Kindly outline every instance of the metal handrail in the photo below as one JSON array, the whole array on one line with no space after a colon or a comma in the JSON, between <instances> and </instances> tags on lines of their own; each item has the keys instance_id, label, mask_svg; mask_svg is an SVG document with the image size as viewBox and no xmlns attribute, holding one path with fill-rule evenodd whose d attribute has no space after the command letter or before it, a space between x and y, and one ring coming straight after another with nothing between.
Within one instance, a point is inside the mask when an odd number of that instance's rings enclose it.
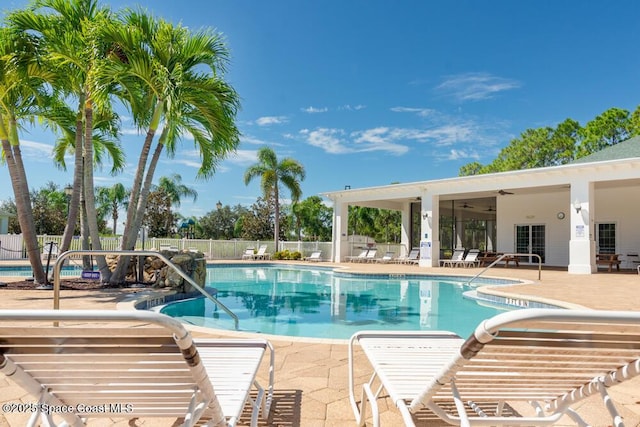
<instances>
[{"instance_id":1,"label":"metal handrail","mask_svg":"<svg viewBox=\"0 0 640 427\"><path fill-rule=\"evenodd\" d=\"M154 256L159 258L177 273L192 286L226 313L234 320L235 329L239 330L239 318L232 311L216 298L210 294L190 277L161 253L156 251L135 250L121 251L95 250L70 250L59 255L54 266L54 303L53 308L57 310L60 305L60 271L65 259L72 255L95 255L93 256L106 255L135 256Z\"/></svg>"},{"instance_id":2,"label":"metal handrail","mask_svg":"<svg viewBox=\"0 0 640 427\"><path fill-rule=\"evenodd\" d=\"M503 260L504 258L509 257L521 256L524 257L529 257L533 256L538 258L538 280L542 280L541 279L542 259L540 255L533 253L529 253L525 254L521 253L506 253L501 255L495 260L481 271L465 283L468 285L477 278L492 267Z\"/></svg>"}]
</instances>

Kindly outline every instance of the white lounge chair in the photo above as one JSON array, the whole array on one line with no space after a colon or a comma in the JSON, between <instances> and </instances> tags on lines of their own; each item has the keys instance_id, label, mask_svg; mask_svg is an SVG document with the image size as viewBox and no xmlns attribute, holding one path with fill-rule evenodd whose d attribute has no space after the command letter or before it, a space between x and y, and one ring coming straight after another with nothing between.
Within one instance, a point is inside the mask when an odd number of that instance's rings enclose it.
<instances>
[{"instance_id":1,"label":"white lounge chair","mask_svg":"<svg viewBox=\"0 0 640 427\"><path fill-rule=\"evenodd\" d=\"M401 256L397 258L396 258L395 262L403 264L418 263L419 261L419 257L420 253L418 248L413 248L409 253L409 254L403 257Z\"/></svg>"},{"instance_id":2,"label":"white lounge chair","mask_svg":"<svg viewBox=\"0 0 640 427\"><path fill-rule=\"evenodd\" d=\"M256 253L253 257L253 259L259 259L266 260L271 259L271 254L266 252L267 248L267 245L261 245Z\"/></svg>"},{"instance_id":3,"label":"white lounge chair","mask_svg":"<svg viewBox=\"0 0 640 427\"><path fill-rule=\"evenodd\" d=\"M377 249L369 249L366 255L362 261L365 262L375 262L376 258L375 257L377 253Z\"/></svg>"},{"instance_id":4,"label":"white lounge chair","mask_svg":"<svg viewBox=\"0 0 640 427\"><path fill-rule=\"evenodd\" d=\"M464 259L465 252L465 248L459 248L454 250L452 255L450 259L446 260L441 260L440 263L442 267L448 266L451 267L455 266L456 264Z\"/></svg>"},{"instance_id":5,"label":"white lounge chair","mask_svg":"<svg viewBox=\"0 0 640 427\"><path fill-rule=\"evenodd\" d=\"M395 253L392 251L387 251L383 257L376 259L376 262L381 263L388 263L393 262Z\"/></svg>"},{"instance_id":6,"label":"white lounge chair","mask_svg":"<svg viewBox=\"0 0 640 427\"><path fill-rule=\"evenodd\" d=\"M570 406L593 394L601 394L615 426L622 426L614 405L605 389L640 374L640 312L628 312L552 309L524 309L503 313L482 322L466 341L449 332L410 332L368 331L354 334L349 345L349 376L350 400L357 422L363 425L367 403L371 404L374 426L379 426L377 400L384 389L399 409L407 426L414 426L412 415L424 407L449 424L466 426L475 425L551 425L566 414L579 425L587 426ZM355 395L355 343L360 345L374 370L371 380L362 386L362 399L359 404ZM527 402L531 404L531 414L508 414L503 402Z\"/></svg>"},{"instance_id":7,"label":"white lounge chair","mask_svg":"<svg viewBox=\"0 0 640 427\"><path fill-rule=\"evenodd\" d=\"M0 310L0 371L35 397L35 401L53 408L70 408L52 414L47 411L34 412L31 425L38 425L38 417L44 425L54 425L59 417L71 426L83 426L85 417L133 418L142 417L169 417L184 418L184 427L206 422L211 426L235 426L248 401L252 408L251 425L257 425L259 411L266 418L269 412L273 393L273 349L267 340L194 339L178 320L158 313L145 311L68 310ZM270 353L269 383L266 390L256 381L256 374L266 351ZM59 322L59 326L45 324L41 321ZM42 410L44 405L35 405L31 408Z\"/></svg>"},{"instance_id":8,"label":"white lounge chair","mask_svg":"<svg viewBox=\"0 0 640 427\"><path fill-rule=\"evenodd\" d=\"M245 251L242 256L242 260L250 260L254 259L254 257L255 253L254 248L250 247L251 248L246 248Z\"/></svg>"},{"instance_id":9,"label":"white lounge chair","mask_svg":"<svg viewBox=\"0 0 640 427\"><path fill-rule=\"evenodd\" d=\"M366 256L369 251L368 249L364 249L356 256L347 256L346 259L347 261L352 262L361 262L361 261L365 260Z\"/></svg>"},{"instance_id":10,"label":"white lounge chair","mask_svg":"<svg viewBox=\"0 0 640 427\"><path fill-rule=\"evenodd\" d=\"M321 254L322 256L322 251L313 251L310 256L303 259L306 261L310 261L315 262L322 261Z\"/></svg>"},{"instance_id":11,"label":"white lounge chair","mask_svg":"<svg viewBox=\"0 0 640 427\"><path fill-rule=\"evenodd\" d=\"M472 249L465 255L464 259L455 263L455 267L472 267L479 266L480 262L478 259L480 250L476 249Z\"/></svg>"}]
</instances>

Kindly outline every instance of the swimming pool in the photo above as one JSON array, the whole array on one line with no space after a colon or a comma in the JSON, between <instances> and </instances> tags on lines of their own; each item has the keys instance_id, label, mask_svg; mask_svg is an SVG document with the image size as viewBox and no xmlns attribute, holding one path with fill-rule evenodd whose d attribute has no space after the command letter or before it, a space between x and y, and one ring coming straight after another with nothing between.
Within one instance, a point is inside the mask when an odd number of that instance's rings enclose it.
<instances>
[{"instance_id":1,"label":"swimming pool","mask_svg":"<svg viewBox=\"0 0 640 427\"><path fill-rule=\"evenodd\" d=\"M357 330L449 330L464 336L469 335L481 320L497 314L500 310L493 307L482 306L471 300L463 298L463 292L470 289L461 283L461 278L411 275L403 276L346 274L326 269L295 266L236 266L209 266L207 274L207 287L217 289L217 298L239 317L240 330L285 336L347 339ZM235 329L232 319L206 298L194 298L165 305L160 311L190 324L221 329Z\"/></svg>"},{"instance_id":2,"label":"swimming pool","mask_svg":"<svg viewBox=\"0 0 640 427\"><path fill-rule=\"evenodd\" d=\"M29 266L0 266L0 280L4 277L33 277L33 269ZM60 273L61 276L66 277L80 276L82 272L81 266L62 266ZM53 274L54 269L53 262L49 267L49 275Z\"/></svg>"}]
</instances>

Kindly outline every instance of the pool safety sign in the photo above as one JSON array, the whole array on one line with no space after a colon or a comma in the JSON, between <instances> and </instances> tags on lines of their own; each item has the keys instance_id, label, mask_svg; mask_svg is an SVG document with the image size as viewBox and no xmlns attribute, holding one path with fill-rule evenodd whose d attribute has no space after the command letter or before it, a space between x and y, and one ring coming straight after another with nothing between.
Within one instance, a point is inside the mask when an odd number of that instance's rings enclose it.
<instances>
[{"instance_id":1,"label":"pool safety sign","mask_svg":"<svg viewBox=\"0 0 640 427\"><path fill-rule=\"evenodd\" d=\"M100 280L100 272L98 271L82 271L81 276L82 279L96 280Z\"/></svg>"},{"instance_id":2,"label":"pool safety sign","mask_svg":"<svg viewBox=\"0 0 640 427\"><path fill-rule=\"evenodd\" d=\"M421 241L420 244L420 258L423 259L429 259L429 261L432 257L432 242L428 241Z\"/></svg>"}]
</instances>

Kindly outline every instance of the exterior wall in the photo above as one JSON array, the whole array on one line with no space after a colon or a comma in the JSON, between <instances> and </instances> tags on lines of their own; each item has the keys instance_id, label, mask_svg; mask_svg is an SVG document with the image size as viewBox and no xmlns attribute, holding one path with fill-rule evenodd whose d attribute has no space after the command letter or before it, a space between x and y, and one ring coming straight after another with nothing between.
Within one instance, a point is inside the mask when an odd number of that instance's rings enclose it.
<instances>
[{"instance_id":1,"label":"exterior wall","mask_svg":"<svg viewBox=\"0 0 640 427\"><path fill-rule=\"evenodd\" d=\"M515 252L515 225L520 224L544 224L546 229L546 266L567 266L569 262L569 246L571 227L569 219L573 209L568 192L524 196L512 195L498 198L497 237L497 250L503 252ZM640 186L625 186L616 188L601 188L595 190L595 223L616 223L616 252L622 255L623 268L634 268L633 261L640 258L627 258L627 253L640 254L640 224L636 213L640 210ZM561 220L557 218L557 212L565 212L565 218ZM590 231L595 237L595 230Z\"/></svg>"},{"instance_id":2,"label":"exterior wall","mask_svg":"<svg viewBox=\"0 0 640 427\"><path fill-rule=\"evenodd\" d=\"M640 222L638 219L638 213L640 210L640 186L627 186L615 188L596 189L596 223L616 223L616 252L622 255L622 268L636 268L633 262L639 259L628 259L627 254L631 253L640 254ZM596 252L598 250L596 241Z\"/></svg>"},{"instance_id":3,"label":"exterior wall","mask_svg":"<svg viewBox=\"0 0 640 427\"><path fill-rule=\"evenodd\" d=\"M499 197L497 201L497 251L504 252L515 252L515 225L545 225L545 265L554 266L568 266L569 260L570 221L570 205L569 192L563 192L522 196L516 194ZM565 218L561 220L557 217L558 212L565 212Z\"/></svg>"}]
</instances>

